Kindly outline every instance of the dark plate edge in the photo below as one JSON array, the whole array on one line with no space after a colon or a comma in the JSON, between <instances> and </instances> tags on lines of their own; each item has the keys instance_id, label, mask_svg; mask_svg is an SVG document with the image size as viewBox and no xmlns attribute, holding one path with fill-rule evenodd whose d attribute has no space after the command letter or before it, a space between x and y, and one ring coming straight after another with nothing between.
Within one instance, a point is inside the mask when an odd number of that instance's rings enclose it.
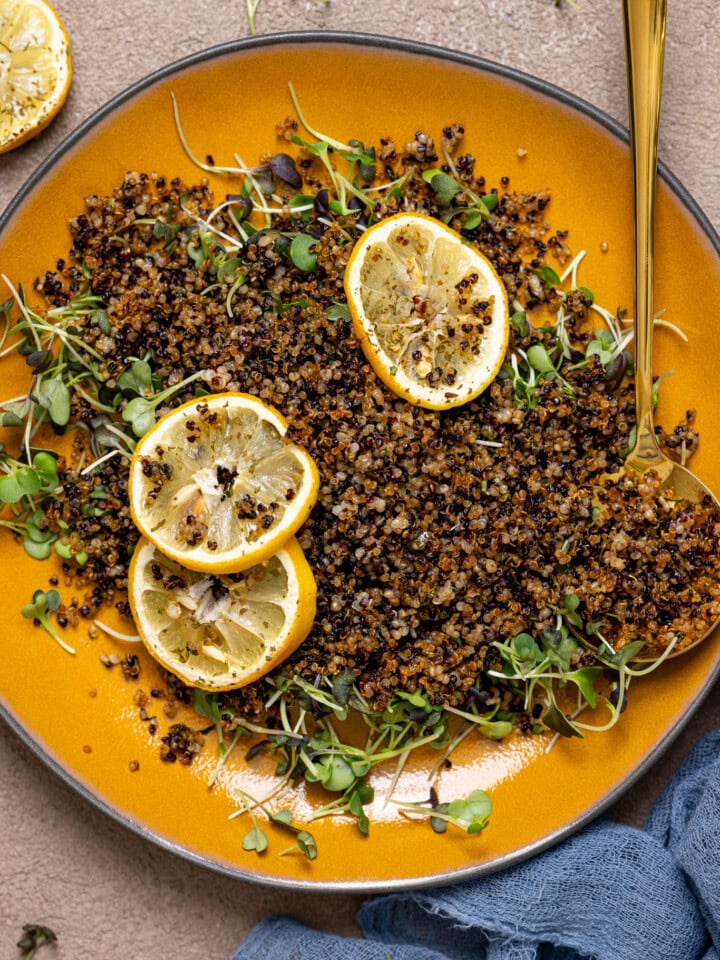
<instances>
[{"instance_id":1,"label":"dark plate edge","mask_svg":"<svg viewBox=\"0 0 720 960\"><path fill-rule=\"evenodd\" d=\"M677 737L708 695L720 671L719 657L689 709L670 733L650 751L632 773L582 815L537 842L488 864L481 864L423 877L390 881L356 880L330 882L297 880L260 874L217 862L145 828L99 797L77 779L36 742L1 701L0 716L23 743L70 788L118 823L163 849L198 865L230 877L282 889L315 892L368 894L442 886L497 872L529 858L568 837L608 808L632 785L642 777ZM112 98L87 118L57 145L18 191L0 216L0 234L35 187L68 149L80 141L94 126L146 88L180 71L223 55L283 44L341 44L391 50L448 61L489 73L523 85L587 116L624 142L630 141L627 129L591 103L544 80L475 55L454 51L417 41L368 34L339 31L299 31L252 37L217 45L180 59L148 75ZM716 251L720 255L720 237L696 200L664 163L659 162L658 173L694 218Z\"/></svg>"}]
</instances>

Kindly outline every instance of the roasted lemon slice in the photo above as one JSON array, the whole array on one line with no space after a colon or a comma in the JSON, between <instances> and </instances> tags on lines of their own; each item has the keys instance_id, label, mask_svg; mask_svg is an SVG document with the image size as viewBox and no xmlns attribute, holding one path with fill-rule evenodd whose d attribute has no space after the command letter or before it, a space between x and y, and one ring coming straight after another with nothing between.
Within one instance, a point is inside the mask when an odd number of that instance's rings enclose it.
<instances>
[{"instance_id":1,"label":"roasted lemon slice","mask_svg":"<svg viewBox=\"0 0 720 960\"><path fill-rule=\"evenodd\" d=\"M494 380L503 362L509 338L509 315L506 291L491 262L450 228L429 217L417 214L400 214L383 220L366 231L355 246L346 268L344 286L355 332L376 374L394 392L412 403L438 410L459 406L480 394Z\"/></svg>"},{"instance_id":2,"label":"roasted lemon slice","mask_svg":"<svg viewBox=\"0 0 720 960\"><path fill-rule=\"evenodd\" d=\"M69 39L55 10L43 0L0 0L0 153L11 150L42 131L64 104L71 82L72 70Z\"/></svg>"},{"instance_id":3,"label":"roasted lemon slice","mask_svg":"<svg viewBox=\"0 0 720 960\"><path fill-rule=\"evenodd\" d=\"M129 571L129 601L139 634L150 653L164 666L189 684L209 690L224 690L243 686L258 679L276 666L299 646L311 629L316 609L316 587L312 572L297 541L292 537L272 558L241 573L218 575L189 570L163 555L152 542L142 539L136 547Z\"/></svg>"},{"instance_id":4,"label":"roasted lemon slice","mask_svg":"<svg viewBox=\"0 0 720 960\"><path fill-rule=\"evenodd\" d=\"M132 517L139 530L168 557L189 568L207 572L224 573L240 571L269 558L306 520L318 495L319 479L313 460L303 448L286 440L287 423L280 413L249 394L225 393L189 401L163 417L137 444L130 468L128 492Z\"/></svg>"}]
</instances>

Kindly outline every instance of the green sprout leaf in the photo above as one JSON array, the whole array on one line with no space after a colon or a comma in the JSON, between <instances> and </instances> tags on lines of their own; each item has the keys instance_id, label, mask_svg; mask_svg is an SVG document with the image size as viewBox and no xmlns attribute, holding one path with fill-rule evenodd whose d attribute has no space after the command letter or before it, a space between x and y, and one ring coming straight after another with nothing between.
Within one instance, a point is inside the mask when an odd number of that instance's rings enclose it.
<instances>
[{"instance_id":1,"label":"green sprout leaf","mask_svg":"<svg viewBox=\"0 0 720 960\"><path fill-rule=\"evenodd\" d=\"M511 315L510 320L512 325L518 333L520 337L527 337L530 332L530 325L528 320L527 313L523 310L518 310Z\"/></svg>"},{"instance_id":2,"label":"green sprout leaf","mask_svg":"<svg viewBox=\"0 0 720 960\"><path fill-rule=\"evenodd\" d=\"M513 651L518 659L525 662L538 663L544 659L544 655L533 637L527 633L521 633L512 638L511 645Z\"/></svg>"},{"instance_id":3,"label":"green sprout leaf","mask_svg":"<svg viewBox=\"0 0 720 960\"><path fill-rule=\"evenodd\" d=\"M495 720L478 723L478 727L482 734L484 736L491 740L500 740L507 736L512 732L513 726L513 722L509 720Z\"/></svg>"},{"instance_id":4,"label":"green sprout leaf","mask_svg":"<svg viewBox=\"0 0 720 960\"><path fill-rule=\"evenodd\" d=\"M558 287L560 284L560 278L556 271L551 267L547 265L533 271L543 282L547 287Z\"/></svg>"},{"instance_id":5,"label":"green sprout leaf","mask_svg":"<svg viewBox=\"0 0 720 960\"><path fill-rule=\"evenodd\" d=\"M16 503L27 495L31 497L38 493L42 485L42 479L36 470L28 466L24 467L20 466L11 473L0 476L0 501L6 503Z\"/></svg>"},{"instance_id":6,"label":"green sprout leaf","mask_svg":"<svg viewBox=\"0 0 720 960\"><path fill-rule=\"evenodd\" d=\"M448 828L448 821L445 816L440 816L440 814L447 814L448 808L448 803L440 804L435 808L438 815L430 815L430 824L433 831L439 834L444 834Z\"/></svg>"},{"instance_id":7,"label":"green sprout leaf","mask_svg":"<svg viewBox=\"0 0 720 960\"><path fill-rule=\"evenodd\" d=\"M568 594L564 596L563 606L557 610L569 623L579 629L583 629L583 622L581 616L576 612L579 606L580 602L579 598L574 594Z\"/></svg>"},{"instance_id":8,"label":"green sprout leaf","mask_svg":"<svg viewBox=\"0 0 720 960\"><path fill-rule=\"evenodd\" d=\"M566 671L570 669L572 655L577 651L579 645L565 625L561 624L557 629L546 628L543 632L542 639L545 654L551 662L559 666L561 670Z\"/></svg>"},{"instance_id":9,"label":"green sprout leaf","mask_svg":"<svg viewBox=\"0 0 720 960\"><path fill-rule=\"evenodd\" d=\"M58 481L58 470L56 457L51 453L44 451L39 451L33 458L33 465L41 479L41 486L43 490L52 491L57 487Z\"/></svg>"},{"instance_id":10,"label":"green sprout leaf","mask_svg":"<svg viewBox=\"0 0 720 960\"><path fill-rule=\"evenodd\" d=\"M542 718L545 725L549 728L566 737L575 737L582 738L583 734L578 729L559 709L553 701L545 711Z\"/></svg>"},{"instance_id":11,"label":"green sprout leaf","mask_svg":"<svg viewBox=\"0 0 720 960\"><path fill-rule=\"evenodd\" d=\"M315 764L316 774L309 770L305 774L306 779L313 783L319 781L328 792L343 792L354 783L356 776L347 760L340 756L331 755L325 757Z\"/></svg>"},{"instance_id":12,"label":"green sprout leaf","mask_svg":"<svg viewBox=\"0 0 720 960\"><path fill-rule=\"evenodd\" d=\"M35 955L38 949L42 947L57 942L57 935L48 927L43 925L34 924L26 924L22 926L23 935L17 944L17 948L22 951L20 960L31 960Z\"/></svg>"},{"instance_id":13,"label":"green sprout leaf","mask_svg":"<svg viewBox=\"0 0 720 960\"><path fill-rule=\"evenodd\" d=\"M143 436L147 431L151 429L155 422L155 406L153 402L142 397L137 397L129 402L122 411L122 419L130 423L134 434L138 438Z\"/></svg>"},{"instance_id":14,"label":"green sprout leaf","mask_svg":"<svg viewBox=\"0 0 720 960\"><path fill-rule=\"evenodd\" d=\"M23 538L23 547L25 551L32 559L39 560L45 560L50 556L52 543L48 541L43 542L39 542L29 537Z\"/></svg>"},{"instance_id":15,"label":"green sprout leaf","mask_svg":"<svg viewBox=\"0 0 720 960\"><path fill-rule=\"evenodd\" d=\"M284 856L298 849L307 859L312 860L316 859L317 855L317 844L312 834L305 829L296 827L292 822L293 818L291 810L284 809L274 813L270 816L271 821L295 833L296 835L296 844L282 851L279 855Z\"/></svg>"},{"instance_id":16,"label":"green sprout leaf","mask_svg":"<svg viewBox=\"0 0 720 960\"><path fill-rule=\"evenodd\" d=\"M423 178L427 180L435 194L436 200L440 206L445 206L449 205L452 199L462 190L462 186L458 182L448 175L442 172L427 171L423 174ZM431 178L426 177L426 173L435 173Z\"/></svg>"},{"instance_id":17,"label":"green sprout leaf","mask_svg":"<svg viewBox=\"0 0 720 960\"><path fill-rule=\"evenodd\" d=\"M25 404L19 405L9 405L8 403L0 417L0 425L7 427L18 427L23 425L26 412Z\"/></svg>"},{"instance_id":18,"label":"green sprout leaf","mask_svg":"<svg viewBox=\"0 0 720 960\"><path fill-rule=\"evenodd\" d=\"M61 374L51 378L41 380L35 395L37 403L43 408L47 410L52 422L59 426L65 426L68 422L70 414L70 396L69 391L61 376Z\"/></svg>"},{"instance_id":19,"label":"green sprout leaf","mask_svg":"<svg viewBox=\"0 0 720 960\"><path fill-rule=\"evenodd\" d=\"M330 319L334 320L339 319L350 321L351 319L349 308L346 303L333 303L326 311L326 316Z\"/></svg>"},{"instance_id":20,"label":"green sprout leaf","mask_svg":"<svg viewBox=\"0 0 720 960\"><path fill-rule=\"evenodd\" d=\"M293 239L290 245L290 257L294 265L303 272L309 273L315 268L317 261L317 255L311 252L317 242L315 238L308 234L297 234Z\"/></svg>"},{"instance_id":21,"label":"green sprout leaf","mask_svg":"<svg viewBox=\"0 0 720 960\"><path fill-rule=\"evenodd\" d=\"M597 694L594 688L594 684L603 675L603 668L599 666L593 667L591 666L572 671L567 674L567 679L576 684L590 707L594 710L597 700Z\"/></svg>"},{"instance_id":22,"label":"green sprout leaf","mask_svg":"<svg viewBox=\"0 0 720 960\"><path fill-rule=\"evenodd\" d=\"M222 282L229 278L234 278L238 281L240 286L245 280L245 275L237 272L242 265L243 261L238 258L231 258L218 263L216 274L218 282Z\"/></svg>"},{"instance_id":23,"label":"green sprout leaf","mask_svg":"<svg viewBox=\"0 0 720 960\"><path fill-rule=\"evenodd\" d=\"M438 803L435 791L431 791L430 810L425 809L428 802L395 802L401 810L409 810L427 817L433 830L441 834L446 832L448 824L452 824L470 835L479 833L487 827L492 809L490 798L485 791L479 789L471 792L467 797L454 800L448 803Z\"/></svg>"},{"instance_id":24,"label":"green sprout leaf","mask_svg":"<svg viewBox=\"0 0 720 960\"><path fill-rule=\"evenodd\" d=\"M218 703L218 695L211 692L195 688L194 695L193 706L196 713L216 723L221 722L221 715Z\"/></svg>"},{"instance_id":25,"label":"green sprout leaf","mask_svg":"<svg viewBox=\"0 0 720 960\"><path fill-rule=\"evenodd\" d=\"M146 361L140 360L136 360L131 364L130 368L118 376L117 381L118 386L121 390L134 393L140 397L144 397L153 390L153 378L151 366Z\"/></svg>"},{"instance_id":26,"label":"green sprout leaf","mask_svg":"<svg viewBox=\"0 0 720 960\"><path fill-rule=\"evenodd\" d=\"M268 846L268 840L266 835L256 822L245 836L242 843L242 848L247 851L254 851L259 855L265 852Z\"/></svg>"},{"instance_id":27,"label":"green sprout leaf","mask_svg":"<svg viewBox=\"0 0 720 960\"><path fill-rule=\"evenodd\" d=\"M466 214L462 225L464 230L473 230L481 223L484 218L483 213L477 208L473 210L472 209Z\"/></svg>"},{"instance_id":28,"label":"green sprout leaf","mask_svg":"<svg viewBox=\"0 0 720 960\"><path fill-rule=\"evenodd\" d=\"M51 635L56 642L67 652L74 655L76 651L71 647L59 636L52 623L50 617L58 608L61 602L61 594L56 590L52 589L46 593L41 590L36 590L33 594L31 602L22 607L21 613L24 618L34 621Z\"/></svg>"},{"instance_id":29,"label":"green sprout leaf","mask_svg":"<svg viewBox=\"0 0 720 960\"><path fill-rule=\"evenodd\" d=\"M272 814L271 821L287 826L292 825L293 815L289 809L283 809Z\"/></svg>"},{"instance_id":30,"label":"green sprout leaf","mask_svg":"<svg viewBox=\"0 0 720 960\"><path fill-rule=\"evenodd\" d=\"M297 835L297 843L298 847L308 860L315 860L317 856L317 847L316 842L312 834L306 830L300 830Z\"/></svg>"},{"instance_id":31,"label":"green sprout leaf","mask_svg":"<svg viewBox=\"0 0 720 960\"><path fill-rule=\"evenodd\" d=\"M176 238L180 228L180 224L170 224L164 221L156 219L153 225L153 236L157 239L161 239L165 241L165 248L169 249Z\"/></svg>"},{"instance_id":32,"label":"green sprout leaf","mask_svg":"<svg viewBox=\"0 0 720 960\"><path fill-rule=\"evenodd\" d=\"M345 706L348 704L355 682L355 677L351 672L346 670L332 679L332 693L335 699L340 705Z\"/></svg>"},{"instance_id":33,"label":"green sprout leaf","mask_svg":"<svg viewBox=\"0 0 720 960\"><path fill-rule=\"evenodd\" d=\"M607 663L619 670L627 665L638 654L645 644L645 641L635 641L625 645L622 649L615 653L609 650L607 656L604 651L608 649L606 644L599 650L599 654L602 658L603 662Z\"/></svg>"},{"instance_id":34,"label":"green sprout leaf","mask_svg":"<svg viewBox=\"0 0 720 960\"><path fill-rule=\"evenodd\" d=\"M483 790L473 790L466 799L455 800L449 803L447 811L449 817L459 825L465 825L466 833L471 834L478 833L487 827L492 808L489 796Z\"/></svg>"},{"instance_id":35,"label":"green sprout leaf","mask_svg":"<svg viewBox=\"0 0 720 960\"><path fill-rule=\"evenodd\" d=\"M527 351L527 359L531 366L538 372L545 375L556 373L556 368L545 346L539 343L534 343Z\"/></svg>"}]
</instances>

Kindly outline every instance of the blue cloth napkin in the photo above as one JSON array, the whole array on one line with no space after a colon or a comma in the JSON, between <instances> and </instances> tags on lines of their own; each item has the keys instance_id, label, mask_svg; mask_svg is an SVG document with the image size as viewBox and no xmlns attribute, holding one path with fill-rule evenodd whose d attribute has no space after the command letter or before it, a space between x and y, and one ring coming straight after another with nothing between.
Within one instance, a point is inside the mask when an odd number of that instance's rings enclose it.
<instances>
[{"instance_id":1,"label":"blue cloth napkin","mask_svg":"<svg viewBox=\"0 0 720 960\"><path fill-rule=\"evenodd\" d=\"M717 730L696 746L656 805L643 831L607 821L597 822L556 847L502 873L448 887L376 897L364 904L357 917L366 939L346 938L314 931L287 917L271 917L255 927L232 960L459 960L720 960L720 734Z\"/></svg>"}]
</instances>

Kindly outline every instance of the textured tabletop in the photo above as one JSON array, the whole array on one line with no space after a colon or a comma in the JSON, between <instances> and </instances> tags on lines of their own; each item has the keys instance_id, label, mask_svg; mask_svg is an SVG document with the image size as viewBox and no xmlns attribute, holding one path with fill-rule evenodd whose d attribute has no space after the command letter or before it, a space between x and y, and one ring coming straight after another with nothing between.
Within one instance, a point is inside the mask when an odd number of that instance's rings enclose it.
<instances>
[{"instance_id":1,"label":"textured tabletop","mask_svg":"<svg viewBox=\"0 0 720 960\"><path fill-rule=\"evenodd\" d=\"M359 897L280 893L215 875L172 856L116 825L63 785L0 722L0 957L12 959L23 922L46 922L59 936L58 946L40 953L41 960L162 960L170 956L190 960L224 960L253 924L270 912L287 912L323 929L351 934ZM477 4L450 0L378 0L371 4L357 0L261 0L255 17L258 34L305 29L373 32L428 42L485 57L556 83L626 123L624 59L620 0L577 0L577 6L550 0L486 0ZM185 55L249 34L245 0L127 0L123 2L60 0L56 5L70 35L74 56L74 83L64 111L40 138L0 158L0 211L61 139L104 102L150 72ZM720 124L717 111L717 78L720 74L720 47L715 0L698 0L690 4L670 0L660 155L702 207L717 230L720 226ZM704 732L720 725L720 689L716 689L663 758L614 808L613 815L638 826L685 753ZM11 654L10 640L5 636L3 657Z\"/></svg>"}]
</instances>

